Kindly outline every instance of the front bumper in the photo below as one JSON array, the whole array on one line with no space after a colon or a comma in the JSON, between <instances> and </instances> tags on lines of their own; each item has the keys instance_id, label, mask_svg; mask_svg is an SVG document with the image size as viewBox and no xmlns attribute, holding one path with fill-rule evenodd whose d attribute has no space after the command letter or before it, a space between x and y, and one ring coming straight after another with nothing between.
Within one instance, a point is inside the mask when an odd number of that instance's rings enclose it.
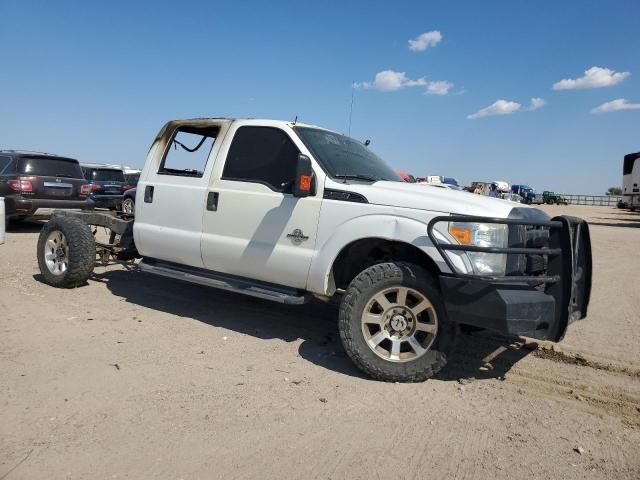
<instances>
[{"instance_id":1,"label":"front bumper","mask_svg":"<svg viewBox=\"0 0 640 480\"><path fill-rule=\"evenodd\" d=\"M488 329L506 335L520 335L540 339L558 341L562 339L569 324L586 316L590 297L592 272L590 239L588 225L584 220L574 217L563 216L547 221L450 216L436 218L429 224L429 235L454 274L440 276L440 283L449 320ZM433 234L433 227L437 222L467 221L516 225L549 229L549 244L542 247L508 247L504 248L484 247L469 247L468 251L477 251L514 256L534 255L547 257L545 271L530 276L522 272L501 277L486 277L458 272L446 254L446 250L468 250L463 245L442 244Z\"/></svg>"}]
</instances>

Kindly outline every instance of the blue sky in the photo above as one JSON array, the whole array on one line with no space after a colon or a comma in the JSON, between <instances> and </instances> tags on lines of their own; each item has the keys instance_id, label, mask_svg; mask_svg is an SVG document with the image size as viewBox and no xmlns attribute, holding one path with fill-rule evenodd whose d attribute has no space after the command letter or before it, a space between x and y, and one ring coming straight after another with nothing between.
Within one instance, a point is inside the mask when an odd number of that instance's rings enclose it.
<instances>
[{"instance_id":1,"label":"blue sky","mask_svg":"<svg viewBox=\"0 0 640 480\"><path fill-rule=\"evenodd\" d=\"M0 148L34 149L74 156L80 160L141 165L151 142L163 123L170 119L206 116L249 116L300 120L347 132L352 81L356 83L351 133L356 138L371 139L371 147L397 169L419 175L457 176L465 185L474 180L501 180L569 193L603 193L608 187L621 184L622 155L640 149L640 97L640 36L637 30L640 13L639 1L543 1L287 2L39 2L2 0L0 7ZM571 85L596 88L551 89L561 79L579 79L590 67L604 68ZM467 118L502 99L493 110L511 114ZM592 114L594 108L619 98L627 101L609 105L606 113ZM428 32L425 41L410 49L409 42ZM531 98L544 99L543 107L531 109Z\"/></svg>"}]
</instances>

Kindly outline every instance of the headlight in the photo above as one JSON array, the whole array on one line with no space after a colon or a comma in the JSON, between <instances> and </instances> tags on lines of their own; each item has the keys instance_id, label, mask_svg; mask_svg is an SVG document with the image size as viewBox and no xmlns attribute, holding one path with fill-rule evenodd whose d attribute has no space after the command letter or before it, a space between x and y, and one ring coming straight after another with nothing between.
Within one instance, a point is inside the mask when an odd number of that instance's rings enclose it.
<instances>
[{"instance_id":1,"label":"headlight","mask_svg":"<svg viewBox=\"0 0 640 480\"><path fill-rule=\"evenodd\" d=\"M505 224L449 222L449 232L460 244L484 247L508 247L508 226ZM504 276L506 270L507 254L499 254L475 252L467 252L466 254L470 260L473 270L476 275L481 275Z\"/></svg>"}]
</instances>

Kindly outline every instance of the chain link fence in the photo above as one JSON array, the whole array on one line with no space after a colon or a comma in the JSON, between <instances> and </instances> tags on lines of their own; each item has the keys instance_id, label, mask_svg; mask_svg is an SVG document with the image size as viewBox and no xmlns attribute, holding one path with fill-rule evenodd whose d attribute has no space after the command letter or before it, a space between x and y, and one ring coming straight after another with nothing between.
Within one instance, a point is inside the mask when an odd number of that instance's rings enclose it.
<instances>
[{"instance_id":1,"label":"chain link fence","mask_svg":"<svg viewBox=\"0 0 640 480\"><path fill-rule=\"evenodd\" d=\"M618 202L622 199L622 196L612 195L581 195L563 194L559 194L568 204L579 205L606 206L616 206ZM536 194L536 203L543 203L542 194Z\"/></svg>"}]
</instances>

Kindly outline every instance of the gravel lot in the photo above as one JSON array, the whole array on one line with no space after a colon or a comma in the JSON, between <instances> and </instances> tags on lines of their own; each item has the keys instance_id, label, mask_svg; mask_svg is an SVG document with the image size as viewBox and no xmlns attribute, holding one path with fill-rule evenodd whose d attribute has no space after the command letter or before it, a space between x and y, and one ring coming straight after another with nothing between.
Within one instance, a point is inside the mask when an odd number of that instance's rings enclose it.
<instances>
[{"instance_id":1,"label":"gravel lot","mask_svg":"<svg viewBox=\"0 0 640 480\"><path fill-rule=\"evenodd\" d=\"M58 290L39 283L35 251L39 223L26 223L13 229L0 249L0 479L117 478L209 479L213 478L362 479L382 478L601 479L639 479L640 470L640 215L605 207L552 206L545 210L585 217L591 222L595 276L589 318L572 326L564 342L557 347L531 345L479 333L463 336L453 362L436 378L421 384L384 384L362 377L342 351L336 326L336 306L317 302L303 307L288 307L151 276L120 265L98 268L89 285L73 290Z\"/></svg>"}]
</instances>

